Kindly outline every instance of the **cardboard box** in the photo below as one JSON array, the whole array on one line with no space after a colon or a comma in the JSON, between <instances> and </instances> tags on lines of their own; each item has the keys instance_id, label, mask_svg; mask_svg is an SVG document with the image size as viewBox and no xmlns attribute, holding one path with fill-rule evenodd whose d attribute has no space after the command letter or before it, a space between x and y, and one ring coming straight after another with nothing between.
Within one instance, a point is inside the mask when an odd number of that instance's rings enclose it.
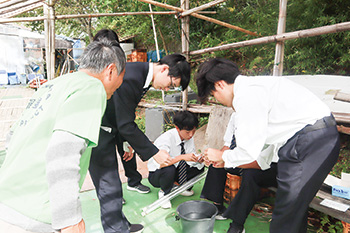
<instances>
[{"instance_id":1,"label":"cardboard box","mask_svg":"<svg viewBox=\"0 0 350 233\"><path fill-rule=\"evenodd\" d=\"M349 187L345 187L336 185L333 185L332 188L332 195L335 196L341 197L343 198L350 199L350 189Z\"/></svg>"},{"instance_id":2,"label":"cardboard box","mask_svg":"<svg viewBox=\"0 0 350 233\"><path fill-rule=\"evenodd\" d=\"M324 183L332 187L332 195L348 199L350 199L350 174L348 173L342 173L341 175L341 179L335 177L330 175L328 175Z\"/></svg>"}]
</instances>

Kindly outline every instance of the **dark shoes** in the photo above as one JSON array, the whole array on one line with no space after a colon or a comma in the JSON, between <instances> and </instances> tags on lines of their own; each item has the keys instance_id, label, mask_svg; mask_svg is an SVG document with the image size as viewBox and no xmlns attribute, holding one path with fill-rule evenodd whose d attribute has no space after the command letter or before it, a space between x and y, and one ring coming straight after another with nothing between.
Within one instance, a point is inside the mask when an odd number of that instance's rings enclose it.
<instances>
[{"instance_id":1,"label":"dark shoes","mask_svg":"<svg viewBox=\"0 0 350 233\"><path fill-rule=\"evenodd\" d=\"M227 218L223 216L223 214L226 210L226 207L225 206L221 204L222 205L214 204L217 208L218 209L218 213L215 217L216 220L226 220Z\"/></svg>"},{"instance_id":2,"label":"dark shoes","mask_svg":"<svg viewBox=\"0 0 350 233\"><path fill-rule=\"evenodd\" d=\"M245 233L244 227L242 225L238 225L232 222L231 224L230 222L230 226L227 232L228 233Z\"/></svg>"},{"instance_id":3,"label":"dark shoes","mask_svg":"<svg viewBox=\"0 0 350 233\"><path fill-rule=\"evenodd\" d=\"M150 188L144 185L142 185L141 183L137 185L132 187L128 185L127 188L127 190L133 191L137 191L137 192L145 194L145 193L149 193L150 192Z\"/></svg>"},{"instance_id":4,"label":"dark shoes","mask_svg":"<svg viewBox=\"0 0 350 233\"><path fill-rule=\"evenodd\" d=\"M142 232L144 228L143 225L139 224L131 224L129 228L130 233L140 233Z\"/></svg>"}]
</instances>

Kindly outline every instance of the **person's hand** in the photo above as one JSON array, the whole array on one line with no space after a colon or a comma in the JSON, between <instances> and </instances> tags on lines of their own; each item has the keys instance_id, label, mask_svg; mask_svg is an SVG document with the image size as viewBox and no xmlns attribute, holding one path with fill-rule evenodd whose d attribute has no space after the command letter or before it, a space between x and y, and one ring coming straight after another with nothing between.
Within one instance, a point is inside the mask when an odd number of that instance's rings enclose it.
<instances>
[{"instance_id":1,"label":"person's hand","mask_svg":"<svg viewBox=\"0 0 350 233\"><path fill-rule=\"evenodd\" d=\"M213 167L218 168L223 168L225 164L223 161L221 162L215 162L211 165L213 165Z\"/></svg>"},{"instance_id":2,"label":"person's hand","mask_svg":"<svg viewBox=\"0 0 350 233\"><path fill-rule=\"evenodd\" d=\"M229 150L230 148L227 146L223 146L221 149L221 151Z\"/></svg>"},{"instance_id":3,"label":"person's hand","mask_svg":"<svg viewBox=\"0 0 350 233\"><path fill-rule=\"evenodd\" d=\"M222 151L215 149L211 148L207 148L204 153L204 155L206 158L208 160L212 162L221 162L223 161L222 157L223 151Z\"/></svg>"},{"instance_id":4,"label":"person's hand","mask_svg":"<svg viewBox=\"0 0 350 233\"><path fill-rule=\"evenodd\" d=\"M182 159L180 160L190 161L197 162L198 160L198 158L194 155L196 154L190 153L188 154L182 154L181 157Z\"/></svg>"},{"instance_id":5,"label":"person's hand","mask_svg":"<svg viewBox=\"0 0 350 233\"><path fill-rule=\"evenodd\" d=\"M61 229L61 233L85 233L85 224L83 218L79 223L65 228Z\"/></svg>"},{"instance_id":6,"label":"person's hand","mask_svg":"<svg viewBox=\"0 0 350 233\"><path fill-rule=\"evenodd\" d=\"M133 158L133 151L132 147L129 146L129 152L125 152L123 156L123 160L127 162Z\"/></svg>"},{"instance_id":7,"label":"person's hand","mask_svg":"<svg viewBox=\"0 0 350 233\"><path fill-rule=\"evenodd\" d=\"M171 164L172 159L168 153L164 150L159 150L158 153L153 156L153 157L157 163L161 165L161 167L165 167L170 165L168 164Z\"/></svg>"},{"instance_id":8,"label":"person's hand","mask_svg":"<svg viewBox=\"0 0 350 233\"><path fill-rule=\"evenodd\" d=\"M199 163L203 163L205 161L204 158L203 154L199 154L197 158L197 162Z\"/></svg>"}]
</instances>

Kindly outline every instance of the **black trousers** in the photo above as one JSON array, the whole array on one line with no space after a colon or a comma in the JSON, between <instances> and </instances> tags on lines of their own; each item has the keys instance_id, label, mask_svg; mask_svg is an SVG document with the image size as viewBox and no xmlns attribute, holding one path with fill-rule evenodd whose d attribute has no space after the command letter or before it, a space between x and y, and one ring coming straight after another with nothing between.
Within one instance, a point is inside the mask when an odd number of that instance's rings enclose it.
<instances>
[{"instance_id":1,"label":"black trousers","mask_svg":"<svg viewBox=\"0 0 350 233\"><path fill-rule=\"evenodd\" d=\"M249 214L258 200L260 193L261 188L273 187L277 187L277 182L276 178L277 170L277 164L272 162L270 169L265 170L251 169L243 169L243 172L241 186L238 192L235 197L231 202L228 207L223 216L227 217L233 220L237 224L243 226Z\"/></svg>"},{"instance_id":2,"label":"black trousers","mask_svg":"<svg viewBox=\"0 0 350 233\"><path fill-rule=\"evenodd\" d=\"M153 172L149 172L148 181L155 187L160 188L164 191L164 195L170 193L172 188L173 188L174 182L178 182L178 169L173 165L156 170L156 171ZM187 180L189 180L194 177L203 172L204 168L200 170L195 167L191 167L187 164L186 168L187 170Z\"/></svg>"},{"instance_id":3,"label":"black trousers","mask_svg":"<svg viewBox=\"0 0 350 233\"><path fill-rule=\"evenodd\" d=\"M129 223L122 211L122 196L123 198L122 186L119 175L117 159L116 154L115 139L113 135L103 130L100 130L99 146L95 148L92 151L89 170L92 180L96 189L100 204L101 218L102 225L105 233L129 233Z\"/></svg>"},{"instance_id":4,"label":"black trousers","mask_svg":"<svg viewBox=\"0 0 350 233\"><path fill-rule=\"evenodd\" d=\"M260 188L265 187L276 187L277 185L276 177L277 171L277 164L272 162L271 168L266 170L250 169L243 169L241 186L238 192L233 200L232 200L224 214L224 216L234 220L232 221L239 225L244 225L245 221L255 204L258 200L260 192ZM201 197L209 200L219 204L223 204L223 196L225 187L226 179L228 171L223 168L215 168L210 166L208 170L207 176L202 190Z\"/></svg>"},{"instance_id":5,"label":"black trousers","mask_svg":"<svg viewBox=\"0 0 350 233\"><path fill-rule=\"evenodd\" d=\"M309 204L321 186L324 180L338 159L340 147L339 136L334 119L331 115L318 121L313 125L307 126L290 138L284 146L278 152L279 157L277 178L278 186L276 196L275 207L272 216L272 220L270 224L270 232L275 233L299 233L307 231L307 213Z\"/></svg>"},{"instance_id":6,"label":"black trousers","mask_svg":"<svg viewBox=\"0 0 350 233\"><path fill-rule=\"evenodd\" d=\"M121 158L122 163L125 171L125 175L128 179L128 186L134 187L141 183L142 177L142 176L137 170L136 156L137 156L135 152L134 155L131 160L127 161L123 160L123 154L119 154Z\"/></svg>"}]
</instances>

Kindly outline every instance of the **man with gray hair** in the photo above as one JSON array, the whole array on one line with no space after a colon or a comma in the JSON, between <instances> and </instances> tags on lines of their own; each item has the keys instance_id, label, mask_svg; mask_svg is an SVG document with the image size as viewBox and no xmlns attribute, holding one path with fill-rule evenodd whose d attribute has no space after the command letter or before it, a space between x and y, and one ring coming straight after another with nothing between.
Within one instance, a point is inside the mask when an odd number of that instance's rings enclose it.
<instances>
[{"instance_id":1,"label":"man with gray hair","mask_svg":"<svg viewBox=\"0 0 350 233\"><path fill-rule=\"evenodd\" d=\"M92 42L83 53L79 71L71 74L67 74L48 82L37 90L29 102L23 114L19 120L12 128L13 132L5 160L0 170L0 232L12 233L33 232L73 232L78 233L85 232L85 224L82 218L81 205L79 199L79 192L87 171L92 147L97 145L101 120L105 110L107 100L122 83L125 70L125 55L119 44L107 41Z\"/></svg>"}]
</instances>

